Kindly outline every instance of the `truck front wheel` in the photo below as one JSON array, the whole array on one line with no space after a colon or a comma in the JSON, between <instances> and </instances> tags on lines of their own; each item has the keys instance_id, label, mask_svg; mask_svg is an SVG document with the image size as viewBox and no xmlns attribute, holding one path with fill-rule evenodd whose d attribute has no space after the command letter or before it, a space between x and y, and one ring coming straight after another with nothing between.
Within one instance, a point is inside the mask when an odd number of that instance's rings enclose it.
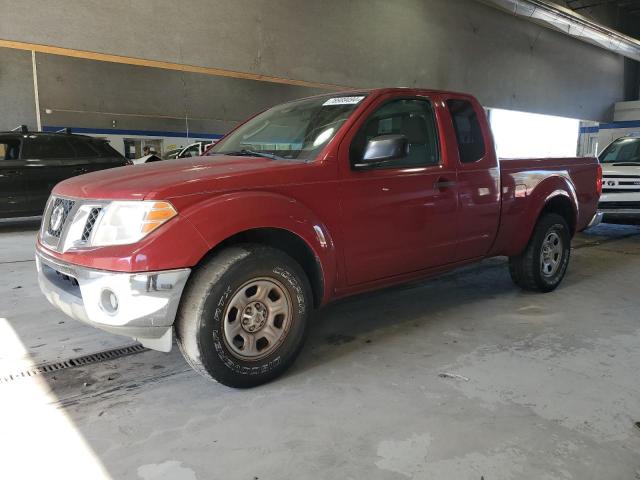
<instances>
[{"instance_id":1,"label":"truck front wheel","mask_svg":"<svg viewBox=\"0 0 640 480\"><path fill-rule=\"evenodd\" d=\"M569 261L571 237L568 224L562 216L552 213L543 215L538 221L528 245L523 253L509 258L510 275L515 284L526 290L545 292L553 291L561 282L566 272Z\"/></svg>"},{"instance_id":2,"label":"truck front wheel","mask_svg":"<svg viewBox=\"0 0 640 480\"><path fill-rule=\"evenodd\" d=\"M304 342L307 321L311 308L311 291L307 277L297 262L279 250L260 245L249 244L231 247L221 251L193 272L184 294L175 324L177 342L187 362L198 372L225 385L240 388L252 387L269 381L281 374L294 362Z\"/></svg>"}]
</instances>

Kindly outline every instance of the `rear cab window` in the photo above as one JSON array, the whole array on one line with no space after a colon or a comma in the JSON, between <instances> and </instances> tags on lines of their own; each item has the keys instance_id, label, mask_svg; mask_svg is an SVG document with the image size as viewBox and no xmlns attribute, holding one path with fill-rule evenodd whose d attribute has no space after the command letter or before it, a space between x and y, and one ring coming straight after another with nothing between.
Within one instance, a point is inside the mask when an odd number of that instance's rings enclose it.
<instances>
[{"instance_id":1,"label":"rear cab window","mask_svg":"<svg viewBox=\"0 0 640 480\"><path fill-rule=\"evenodd\" d=\"M448 99L447 104L454 126L459 153L460 162L464 164L473 163L479 161L485 156L486 148L482 128L475 109L472 103L466 100L460 99Z\"/></svg>"}]
</instances>

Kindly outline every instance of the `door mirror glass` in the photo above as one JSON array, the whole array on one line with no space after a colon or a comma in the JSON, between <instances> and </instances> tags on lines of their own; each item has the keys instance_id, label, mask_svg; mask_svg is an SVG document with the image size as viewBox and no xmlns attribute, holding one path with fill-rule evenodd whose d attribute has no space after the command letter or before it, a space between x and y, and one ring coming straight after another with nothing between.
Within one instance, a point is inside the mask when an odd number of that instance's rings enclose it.
<instances>
[{"instance_id":1,"label":"door mirror glass","mask_svg":"<svg viewBox=\"0 0 640 480\"><path fill-rule=\"evenodd\" d=\"M400 159L406 157L408 153L408 140L406 136L401 134L390 134L375 137L368 141L366 145L362 160L354 166L361 167L374 166L392 160Z\"/></svg>"}]
</instances>

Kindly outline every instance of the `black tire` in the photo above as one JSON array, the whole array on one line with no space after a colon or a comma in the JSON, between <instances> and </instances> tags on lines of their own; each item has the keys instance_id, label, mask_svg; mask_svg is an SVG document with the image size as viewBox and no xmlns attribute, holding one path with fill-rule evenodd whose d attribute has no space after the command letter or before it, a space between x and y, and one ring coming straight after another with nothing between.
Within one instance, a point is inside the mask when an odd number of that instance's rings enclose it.
<instances>
[{"instance_id":1,"label":"black tire","mask_svg":"<svg viewBox=\"0 0 640 480\"><path fill-rule=\"evenodd\" d=\"M292 364L302 348L306 335L306 325L312 306L312 296L308 279L299 264L280 250L261 245L247 244L226 248L195 269L190 278L182 298L175 324L177 343L187 362L200 374L230 387L249 388L268 382L281 374ZM242 328L241 334L256 338L259 333L256 326L255 337L245 330L245 316L237 317L240 310L231 305L232 300L242 298L251 288L244 287L252 282L274 282L277 286L276 292L284 293L285 302L290 306L286 330L280 333L280 339L272 344L268 343L268 349L275 349L259 358L243 358L236 345L232 345L225 334L225 321L227 328L233 322L242 322L235 327ZM265 326L266 313L259 318ZM251 343L256 350L259 340ZM264 308L269 306L265 301Z\"/></svg>"},{"instance_id":2,"label":"black tire","mask_svg":"<svg viewBox=\"0 0 640 480\"><path fill-rule=\"evenodd\" d=\"M571 239L569 227L565 219L558 214L548 213L540 217L535 227L529 243L523 253L509 258L509 267L512 280L516 285L525 290L544 292L550 292L556 289L565 276L570 257ZM557 267L549 270L549 263L543 264L542 254L546 239L550 238L555 240L556 236L561 243Z\"/></svg>"}]
</instances>

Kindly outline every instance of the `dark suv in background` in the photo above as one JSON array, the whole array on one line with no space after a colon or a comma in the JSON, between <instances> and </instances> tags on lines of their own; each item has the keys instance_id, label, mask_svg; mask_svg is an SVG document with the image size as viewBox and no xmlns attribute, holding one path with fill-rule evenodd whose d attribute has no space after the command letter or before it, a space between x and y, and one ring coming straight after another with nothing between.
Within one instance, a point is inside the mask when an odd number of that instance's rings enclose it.
<instances>
[{"instance_id":1,"label":"dark suv in background","mask_svg":"<svg viewBox=\"0 0 640 480\"><path fill-rule=\"evenodd\" d=\"M87 136L68 133L51 133L29 132L23 127L22 132L0 132L0 218L41 215L53 187L62 180L84 173L132 164L109 145L108 141Z\"/></svg>"}]
</instances>

